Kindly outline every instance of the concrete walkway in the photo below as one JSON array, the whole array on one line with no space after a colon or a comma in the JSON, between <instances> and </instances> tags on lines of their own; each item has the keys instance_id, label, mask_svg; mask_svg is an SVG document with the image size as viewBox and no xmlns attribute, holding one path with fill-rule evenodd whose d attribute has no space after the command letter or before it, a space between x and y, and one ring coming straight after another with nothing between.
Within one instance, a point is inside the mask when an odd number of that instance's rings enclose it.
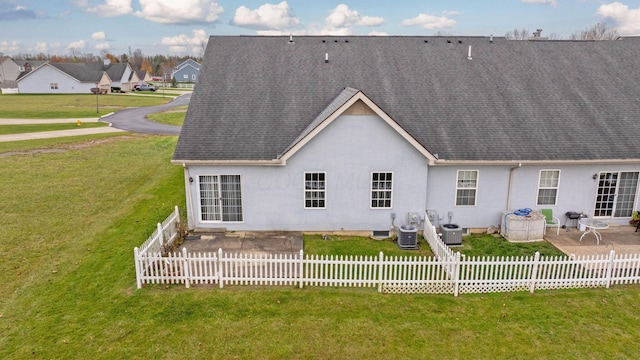
<instances>
[{"instance_id":1,"label":"concrete walkway","mask_svg":"<svg viewBox=\"0 0 640 360\"><path fill-rule=\"evenodd\" d=\"M125 130L118 129L111 127L99 127L95 128L82 128L70 130L49 131L14 134L0 135L0 142L18 141L29 140L64 137L88 135L107 133L124 132ZM60 120L55 120L54 123L60 123ZM78 120L76 118L73 122Z\"/></svg>"}]
</instances>

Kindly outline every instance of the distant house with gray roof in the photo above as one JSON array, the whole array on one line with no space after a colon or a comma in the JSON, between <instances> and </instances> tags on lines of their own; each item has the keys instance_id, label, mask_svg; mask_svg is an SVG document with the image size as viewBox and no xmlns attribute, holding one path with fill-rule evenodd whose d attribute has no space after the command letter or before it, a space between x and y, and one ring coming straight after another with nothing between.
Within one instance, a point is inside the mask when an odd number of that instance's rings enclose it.
<instances>
[{"instance_id":1,"label":"distant house with gray roof","mask_svg":"<svg viewBox=\"0 0 640 360\"><path fill-rule=\"evenodd\" d=\"M197 83L171 163L184 167L189 229L332 231L388 231L409 221L421 227L426 216L436 225L451 221L469 230L498 226L506 212L522 208L549 208L565 223L567 212L581 212L614 225L627 223L639 206L640 140L637 131L640 115L640 76L639 65L640 42L634 40L600 41L512 41L495 37L297 36L211 36Z\"/></svg>"},{"instance_id":2,"label":"distant house with gray roof","mask_svg":"<svg viewBox=\"0 0 640 360\"><path fill-rule=\"evenodd\" d=\"M11 57L5 56L0 56L0 88L15 88L16 84L15 82L19 76L21 72L20 65L15 62Z\"/></svg>"},{"instance_id":3,"label":"distant house with gray roof","mask_svg":"<svg viewBox=\"0 0 640 360\"><path fill-rule=\"evenodd\" d=\"M54 63L46 62L23 76L17 81L18 89L21 94L33 93L44 94L69 94L74 93L83 94L87 94L91 93L91 89L97 87L109 92L112 82L106 71L99 70L90 65L82 63Z\"/></svg>"}]
</instances>

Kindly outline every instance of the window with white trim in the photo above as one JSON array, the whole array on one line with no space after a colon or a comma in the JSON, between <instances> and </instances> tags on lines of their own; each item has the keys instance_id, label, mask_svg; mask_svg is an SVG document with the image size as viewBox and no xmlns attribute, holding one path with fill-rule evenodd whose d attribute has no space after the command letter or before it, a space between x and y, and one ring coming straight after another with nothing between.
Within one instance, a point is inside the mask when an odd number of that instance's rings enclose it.
<instances>
[{"instance_id":1,"label":"window with white trim","mask_svg":"<svg viewBox=\"0 0 640 360\"><path fill-rule=\"evenodd\" d=\"M58 88L58 83L50 83L50 88L53 90L57 90Z\"/></svg>"},{"instance_id":2,"label":"window with white trim","mask_svg":"<svg viewBox=\"0 0 640 360\"><path fill-rule=\"evenodd\" d=\"M184 74L183 77L184 79L188 79L188 74Z\"/></svg>"},{"instance_id":3,"label":"window with white trim","mask_svg":"<svg viewBox=\"0 0 640 360\"><path fill-rule=\"evenodd\" d=\"M537 196L537 205L556 205L557 201L557 195L559 183L560 170L540 170L538 191Z\"/></svg>"},{"instance_id":4,"label":"window with white trim","mask_svg":"<svg viewBox=\"0 0 640 360\"><path fill-rule=\"evenodd\" d=\"M393 172L373 172L371 176L371 208L388 209L392 208Z\"/></svg>"},{"instance_id":5,"label":"window with white trim","mask_svg":"<svg viewBox=\"0 0 640 360\"><path fill-rule=\"evenodd\" d=\"M322 209L326 208L326 173L322 172L305 172L304 197L304 208L309 209Z\"/></svg>"},{"instance_id":6,"label":"window with white trim","mask_svg":"<svg viewBox=\"0 0 640 360\"><path fill-rule=\"evenodd\" d=\"M201 221L226 222L239 222L243 221L241 186L241 182L240 175L199 175L200 212Z\"/></svg>"},{"instance_id":7,"label":"window with white trim","mask_svg":"<svg viewBox=\"0 0 640 360\"><path fill-rule=\"evenodd\" d=\"M457 170L456 195L456 206L476 206L478 172L477 170Z\"/></svg>"},{"instance_id":8,"label":"window with white trim","mask_svg":"<svg viewBox=\"0 0 640 360\"><path fill-rule=\"evenodd\" d=\"M196 74L192 74L192 80L194 80L195 82L196 78Z\"/></svg>"}]
</instances>

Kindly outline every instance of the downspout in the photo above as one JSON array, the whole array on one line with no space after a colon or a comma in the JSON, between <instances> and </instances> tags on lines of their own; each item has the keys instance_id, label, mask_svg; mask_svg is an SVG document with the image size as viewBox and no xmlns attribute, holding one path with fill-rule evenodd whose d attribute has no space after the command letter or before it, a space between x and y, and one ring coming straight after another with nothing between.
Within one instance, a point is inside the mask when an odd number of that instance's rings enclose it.
<instances>
[{"instance_id":1,"label":"downspout","mask_svg":"<svg viewBox=\"0 0 640 360\"><path fill-rule=\"evenodd\" d=\"M194 215L192 207L193 206L192 195L191 187L193 180L190 176L189 169L187 165L183 162L184 174L185 178L186 196L186 202L188 222L187 221L188 226L187 229L192 231L195 227L194 220Z\"/></svg>"},{"instance_id":2,"label":"downspout","mask_svg":"<svg viewBox=\"0 0 640 360\"><path fill-rule=\"evenodd\" d=\"M522 164L523 163L518 163L517 166L510 168L508 185L507 204L506 209L508 212L511 208L511 197L512 187L513 173L515 169L517 169L521 168Z\"/></svg>"}]
</instances>

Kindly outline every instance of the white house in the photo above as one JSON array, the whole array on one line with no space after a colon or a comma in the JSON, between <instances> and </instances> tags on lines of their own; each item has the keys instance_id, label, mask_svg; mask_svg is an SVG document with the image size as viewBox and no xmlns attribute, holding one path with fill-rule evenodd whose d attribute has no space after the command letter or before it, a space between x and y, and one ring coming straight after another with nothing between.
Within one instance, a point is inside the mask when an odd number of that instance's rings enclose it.
<instances>
[{"instance_id":1,"label":"white house","mask_svg":"<svg viewBox=\"0 0 640 360\"><path fill-rule=\"evenodd\" d=\"M109 91L111 84L111 80L105 71L99 70L95 70L85 64L79 63L52 63L46 62L20 78L17 82L19 92L23 94L29 93L50 94L64 94L73 93L86 94L91 93L91 89L97 87L106 91Z\"/></svg>"},{"instance_id":2,"label":"white house","mask_svg":"<svg viewBox=\"0 0 640 360\"><path fill-rule=\"evenodd\" d=\"M640 110L640 73L637 69L640 42L632 40L604 41L509 41L503 38L479 37L253 36L212 36L210 40L172 162L184 167L189 229L332 231L390 231L415 214L420 222L428 215L435 224L452 221L465 228L485 228L499 225L504 212L521 208L550 208L564 223L566 211L582 212L612 224L625 224L638 206L640 163L640 138L637 133Z\"/></svg>"}]
</instances>

